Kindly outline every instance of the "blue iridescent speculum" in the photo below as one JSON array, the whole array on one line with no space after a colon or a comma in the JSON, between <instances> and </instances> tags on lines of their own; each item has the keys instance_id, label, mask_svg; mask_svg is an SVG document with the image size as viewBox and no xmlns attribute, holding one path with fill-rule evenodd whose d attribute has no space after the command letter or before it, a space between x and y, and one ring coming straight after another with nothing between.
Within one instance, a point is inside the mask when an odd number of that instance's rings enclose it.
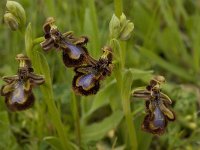
<instances>
[{"instance_id":1,"label":"blue iridescent speculum","mask_svg":"<svg viewBox=\"0 0 200 150\"><path fill-rule=\"evenodd\" d=\"M92 74L89 74L81 76L80 77L77 81L77 86L81 86L84 90L87 90L94 86L93 80L94 80L95 75L91 73Z\"/></svg>"},{"instance_id":2,"label":"blue iridescent speculum","mask_svg":"<svg viewBox=\"0 0 200 150\"><path fill-rule=\"evenodd\" d=\"M69 53L70 58L77 59L79 59L81 55L82 53L83 55L83 49L82 51L81 47L68 43L66 43L67 46L69 50L68 55Z\"/></svg>"},{"instance_id":3,"label":"blue iridescent speculum","mask_svg":"<svg viewBox=\"0 0 200 150\"><path fill-rule=\"evenodd\" d=\"M158 106L157 106L154 111L154 118L153 122L155 127L159 128L163 128L165 125L165 120L164 115L161 111Z\"/></svg>"},{"instance_id":4,"label":"blue iridescent speculum","mask_svg":"<svg viewBox=\"0 0 200 150\"><path fill-rule=\"evenodd\" d=\"M24 86L22 82L19 81L15 84L14 89L11 95L12 95L11 98L11 103L23 103L23 102L25 95L23 86Z\"/></svg>"}]
</instances>

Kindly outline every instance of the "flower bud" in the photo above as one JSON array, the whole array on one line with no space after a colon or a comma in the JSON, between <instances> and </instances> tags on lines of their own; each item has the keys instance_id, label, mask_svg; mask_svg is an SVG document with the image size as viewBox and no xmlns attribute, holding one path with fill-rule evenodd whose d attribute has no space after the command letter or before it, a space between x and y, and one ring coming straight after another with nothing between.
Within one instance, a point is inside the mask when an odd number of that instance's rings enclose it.
<instances>
[{"instance_id":1,"label":"flower bud","mask_svg":"<svg viewBox=\"0 0 200 150\"><path fill-rule=\"evenodd\" d=\"M124 14L123 12L121 16L120 17L120 21L121 29L120 38L119 36L120 40L128 40L130 38L131 34L131 32L132 32L134 28L134 24L131 22L129 21L131 20L127 20L125 15Z\"/></svg>"},{"instance_id":2,"label":"flower bud","mask_svg":"<svg viewBox=\"0 0 200 150\"><path fill-rule=\"evenodd\" d=\"M118 38L120 33L121 27L120 26L120 22L118 18L114 15L113 15L111 20L109 24L110 36L113 38Z\"/></svg>"},{"instance_id":3,"label":"flower bud","mask_svg":"<svg viewBox=\"0 0 200 150\"><path fill-rule=\"evenodd\" d=\"M16 19L18 22L19 28L21 28L25 25L26 21L26 16L24 8L17 2L13 1L7 1L6 7L7 9L7 13L11 13Z\"/></svg>"},{"instance_id":4,"label":"flower bud","mask_svg":"<svg viewBox=\"0 0 200 150\"><path fill-rule=\"evenodd\" d=\"M132 32L134 28L134 25L131 21L130 23L128 23L122 31L120 35L120 40L128 40L130 38L131 34L131 32Z\"/></svg>"},{"instance_id":5,"label":"flower bud","mask_svg":"<svg viewBox=\"0 0 200 150\"><path fill-rule=\"evenodd\" d=\"M127 20L125 15L122 12L122 16L121 14L120 18L117 18L114 14L110 22L109 26L110 34L111 38L117 38L115 39L119 38L121 40L127 40L129 39L134 28L134 24L131 22L129 21L131 20Z\"/></svg>"},{"instance_id":6,"label":"flower bud","mask_svg":"<svg viewBox=\"0 0 200 150\"><path fill-rule=\"evenodd\" d=\"M4 16L4 20L6 24L10 27L10 29L14 31L17 30L19 25L18 22L17 18L12 14L10 13L6 13Z\"/></svg>"}]
</instances>

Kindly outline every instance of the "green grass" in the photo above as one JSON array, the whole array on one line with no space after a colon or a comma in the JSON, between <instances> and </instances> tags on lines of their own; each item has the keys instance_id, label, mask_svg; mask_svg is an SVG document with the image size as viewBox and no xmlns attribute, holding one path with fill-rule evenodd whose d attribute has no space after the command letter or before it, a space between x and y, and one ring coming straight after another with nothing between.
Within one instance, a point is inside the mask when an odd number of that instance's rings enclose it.
<instances>
[{"instance_id":1,"label":"green grass","mask_svg":"<svg viewBox=\"0 0 200 150\"><path fill-rule=\"evenodd\" d=\"M198 150L200 146L200 120L199 116L200 106L200 34L200 14L198 1L178 0L173 1L169 0L130 0L109 0L105 1L83 0L68 0L64 1L60 0L30 1L24 0L15 0L23 6L26 12L26 26L20 31L11 31L3 21L0 25L0 77L7 75L14 75L17 71L17 64L14 58L19 53L26 53L32 60L36 73L45 75L46 83L39 88L34 89L36 100L34 107L28 110L22 112L12 113L7 110L4 103L4 97L0 97L0 149L21 150L74 149L93 150L97 149L136 150L153 150L167 149L172 150L176 149L187 150L193 149ZM114 69L112 75L102 82L100 90L96 95L87 97L78 96L74 94L71 88L71 82L74 74L72 69L66 68L62 62L61 53L57 51L53 50L47 53L43 52L39 44L43 39L42 25L48 16L53 16L59 29L63 32L72 30L78 36L85 35L89 37L88 50L92 56L98 59L102 53L101 48L105 45L111 45L114 49ZM144 101L133 99L130 95L131 91L138 87L145 86L153 76L159 74L165 76L167 81L162 90L173 100L173 109L176 113L176 121L168 125L166 133L161 136L154 136L141 130L141 126L145 113ZM120 16L122 12L126 15L127 19L134 23L134 28L131 38L127 41L122 41L118 38L109 37L109 23L113 15ZM5 12L4 0L0 4L0 14L2 19ZM5 84L0 79L0 85Z\"/></svg>"}]
</instances>

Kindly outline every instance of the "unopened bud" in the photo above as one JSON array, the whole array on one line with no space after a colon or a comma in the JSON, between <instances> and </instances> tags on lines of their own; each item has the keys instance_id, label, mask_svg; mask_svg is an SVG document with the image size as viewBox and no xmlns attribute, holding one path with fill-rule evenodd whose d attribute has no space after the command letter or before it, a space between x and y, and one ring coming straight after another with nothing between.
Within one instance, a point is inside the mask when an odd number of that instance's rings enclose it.
<instances>
[{"instance_id":1,"label":"unopened bud","mask_svg":"<svg viewBox=\"0 0 200 150\"><path fill-rule=\"evenodd\" d=\"M10 29L14 31L17 30L19 25L18 22L17 18L12 14L10 13L6 13L4 16L4 21L10 28Z\"/></svg>"},{"instance_id":2,"label":"unopened bud","mask_svg":"<svg viewBox=\"0 0 200 150\"><path fill-rule=\"evenodd\" d=\"M11 13L17 20L18 22L19 28L21 28L25 25L26 21L26 16L24 8L17 2L13 1L7 1L6 7L7 9L7 13Z\"/></svg>"},{"instance_id":3,"label":"unopened bud","mask_svg":"<svg viewBox=\"0 0 200 150\"><path fill-rule=\"evenodd\" d=\"M121 29L120 38L119 36L120 40L128 40L130 38L131 34L131 32L132 32L134 28L134 24L131 22L129 21L131 20L127 20L125 15L124 14L123 12L121 16L120 17L120 21Z\"/></svg>"},{"instance_id":4,"label":"unopened bud","mask_svg":"<svg viewBox=\"0 0 200 150\"><path fill-rule=\"evenodd\" d=\"M131 32L132 32L134 28L134 25L131 21L130 23L128 23L122 31L120 35L120 40L128 40L130 38L131 34Z\"/></svg>"},{"instance_id":5,"label":"unopened bud","mask_svg":"<svg viewBox=\"0 0 200 150\"><path fill-rule=\"evenodd\" d=\"M118 38L120 34L121 27L120 26L120 20L114 15L113 15L111 20L109 24L110 36L113 38Z\"/></svg>"},{"instance_id":6,"label":"unopened bud","mask_svg":"<svg viewBox=\"0 0 200 150\"><path fill-rule=\"evenodd\" d=\"M110 22L109 26L110 34L111 38L117 38L115 39L119 38L121 40L127 40L129 39L134 28L134 24L131 22L129 21L131 20L127 20L125 15L122 12L122 16L121 14L120 18L117 18L114 14Z\"/></svg>"}]
</instances>

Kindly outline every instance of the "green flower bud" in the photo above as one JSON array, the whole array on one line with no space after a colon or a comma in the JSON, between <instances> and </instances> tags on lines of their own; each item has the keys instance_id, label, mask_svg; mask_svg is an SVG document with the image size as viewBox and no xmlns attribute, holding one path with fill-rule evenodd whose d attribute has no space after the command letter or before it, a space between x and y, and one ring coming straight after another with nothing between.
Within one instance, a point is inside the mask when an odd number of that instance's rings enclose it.
<instances>
[{"instance_id":1,"label":"green flower bud","mask_svg":"<svg viewBox=\"0 0 200 150\"><path fill-rule=\"evenodd\" d=\"M121 27L120 26L120 20L114 15L113 15L111 20L109 24L109 26L110 34L111 38L118 38L120 34Z\"/></svg>"},{"instance_id":2,"label":"green flower bud","mask_svg":"<svg viewBox=\"0 0 200 150\"><path fill-rule=\"evenodd\" d=\"M120 24L122 28L122 29L126 26L127 22L127 21L126 17L124 13L122 13L122 15L120 17Z\"/></svg>"},{"instance_id":3,"label":"green flower bud","mask_svg":"<svg viewBox=\"0 0 200 150\"><path fill-rule=\"evenodd\" d=\"M6 24L10 27L10 29L14 31L17 30L19 25L18 22L17 18L12 14L10 13L6 13L4 16L4 20Z\"/></svg>"},{"instance_id":4,"label":"green flower bud","mask_svg":"<svg viewBox=\"0 0 200 150\"><path fill-rule=\"evenodd\" d=\"M115 39L119 38L121 40L127 40L129 39L134 28L134 24L131 22L129 21L131 20L127 20L125 15L122 12L122 16L121 14L120 18L117 18L114 14L110 22L109 26L110 34L111 38L117 38Z\"/></svg>"},{"instance_id":5,"label":"green flower bud","mask_svg":"<svg viewBox=\"0 0 200 150\"><path fill-rule=\"evenodd\" d=\"M131 32L132 32L134 28L134 24L131 22L129 21L131 20L127 20L125 15L124 14L123 12L121 16L120 17L120 21L121 29L120 38L119 36L120 40L128 40L130 38L131 34Z\"/></svg>"},{"instance_id":6,"label":"green flower bud","mask_svg":"<svg viewBox=\"0 0 200 150\"><path fill-rule=\"evenodd\" d=\"M129 22L124 28L121 33L120 36L120 40L128 40L130 38L131 34L131 32L132 32L134 28L134 24L131 22Z\"/></svg>"},{"instance_id":7,"label":"green flower bud","mask_svg":"<svg viewBox=\"0 0 200 150\"><path fill-rule=\"evenodd\" d=\"M24 8L17 2L13 1L7 1L6 8L7 8L7 12L10 13L18 20L19 28L21 28L25 25L26 21L26 16Z\"/></svg>"}]
</instances>

